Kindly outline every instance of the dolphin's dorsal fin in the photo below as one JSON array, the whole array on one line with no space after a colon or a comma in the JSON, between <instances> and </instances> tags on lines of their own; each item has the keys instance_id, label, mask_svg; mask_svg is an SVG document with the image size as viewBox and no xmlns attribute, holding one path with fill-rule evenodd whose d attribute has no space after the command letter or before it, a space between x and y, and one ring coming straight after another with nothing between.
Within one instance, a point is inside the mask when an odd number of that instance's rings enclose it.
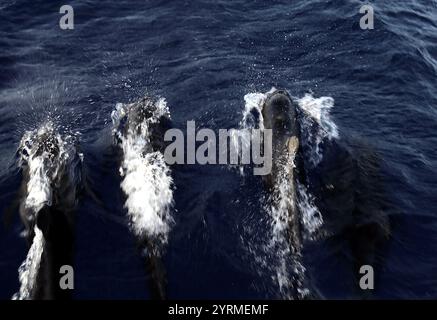
<instances>
[{"instance_id":1,"label":"dolphin's dorsal fin","mask_svg":"<svg viewBox=\"0 0 437 320\"><path fill-rule=\"evenodd\" d=\"M299 147L299 141L297 137L295 136L293 136L288 139L287 148L288 152L290 156L293 155L293 156L296 155L297 152Z\"/></svg>"}]
</instances>

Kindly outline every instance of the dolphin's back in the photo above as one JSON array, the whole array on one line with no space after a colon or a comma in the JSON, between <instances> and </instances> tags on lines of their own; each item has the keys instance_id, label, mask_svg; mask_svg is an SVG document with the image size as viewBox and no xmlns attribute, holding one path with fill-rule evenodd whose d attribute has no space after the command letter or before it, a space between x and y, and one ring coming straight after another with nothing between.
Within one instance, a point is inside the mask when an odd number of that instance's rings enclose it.
<instances>
[{"instance_id":1,"label":"dolphin's back","mask_svg":"<svg viewBox=\"0 0 437 320\"><path fill-rule=\"evenodd\" d=\"M286 92L279 90L268 96L263 106L262 111L264 122L264 128L272 130L272 153L273 163L271 176L267 178L272 182L268 184L274 185L280 173L281 167L287 163L290 157L294 157L299 149L299 133L300 129L298 124L296 107L294 103Z\"/></svg>"}]
</instances>

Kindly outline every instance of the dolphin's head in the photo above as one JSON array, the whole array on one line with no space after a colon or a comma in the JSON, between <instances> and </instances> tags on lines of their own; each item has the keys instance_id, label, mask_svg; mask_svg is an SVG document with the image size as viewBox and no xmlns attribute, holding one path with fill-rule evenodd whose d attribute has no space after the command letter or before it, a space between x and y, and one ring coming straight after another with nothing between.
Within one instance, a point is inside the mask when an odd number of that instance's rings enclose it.
<instances>
[{"instance_id":1,"label":"dolphin's head","mask_svg":"<svg viewBox=\"0 0 437 320\"><path fill-rule=\"evenodd\" d=\"M151 130L154 124L159 122L160 118L157 102L149 97L147 96L134 103L127 105L127 122L125 126L126 134L145 135Z\"/></svg>"},{"instance_id":2,"label":"dolphin's head","mask_svg":"<svg viewBox=\"0 0 437 320\"><path fill-rule=\"evenodd\" d=\"M125 136L132 135L146 137L150 142L149 147L152 148L144 151L163 151L164 145L165 147L164 136L165 132L171 127L171 122L168 114L162 106L160 100L157 101L147 96L137 102L127 105L126 111L127 117L126 121L124 125L123 134Z\"/></svg>"},{"instance_id":3,"label":"dolphin's head","mask_svg":"<svg viewBox=\"0 0 437 320\"><path fill-rule=\"evenodd\" d=\"M47 131L37 136L37 138L33 147L32 153L34 157L40 156L44 154L48 155L52 159L58 157L60 150L59 141L56 135L53 131Z\"/></svg>"},{"instance_id":4,"label":"dolphin's head","mask_svg":"<svg viewBox=\"0 0 437 320\"><path fill-rule=\"evenodd\" d=\"M264 127L267 129L272 129L275 136L279 134L287 136L293 135L297 135L298 129L298 125L296 117L296 105L286 90L276 90L268 94L262 109L264 121Z\"/></svg>"},{"instance_id":5,"label":"dolphin's head","mask_svg":"<svg viewBox=\"0 0 437 320\"><path fill-rule=\"evenodd\" d=\"M151 119L153 116L155 109L156 109L154 101L147 97L144 97L139 101L130 105L128 116L128 121L130 129L136 131L140 130L141 124Z\"/></svg>"},{"instance_id":6,"label":"dolphin's head","mask_svg":"<svg viewBox=\"0 0 437 320\"><path fill-rule=\"evenodd\" d=\"M268 185L273 185L273 181L277 179L283 165L295 156L298 151L299 145L299 135L300 129L297 117L297 106L286 90L275 90L268 93L263 105L262 110L264 129L268 129L271 130L272 136L272 160L273 158L272 174L267 179Z\"/></svg>"},{"instance_id":7,"label":"dolphin's head","mask_svg":"<svg viewBox=\"0 0 437 320\"><path fill-rule=\"evenodd\" d=\"M21 164L26 163L37 157L43 157L48 159L52 161L60 156L62 146L62 142L59 135L53 127L52 123L48 122L36 130L26 132L21 141L19 147L17 151L20 158Z\"/></svg>"}]
</instances>

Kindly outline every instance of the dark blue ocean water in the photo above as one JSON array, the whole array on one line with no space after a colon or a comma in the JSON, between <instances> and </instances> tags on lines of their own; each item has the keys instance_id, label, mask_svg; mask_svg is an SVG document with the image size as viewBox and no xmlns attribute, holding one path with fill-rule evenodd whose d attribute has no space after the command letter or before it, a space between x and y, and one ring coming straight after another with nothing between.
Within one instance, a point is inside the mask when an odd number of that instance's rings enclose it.
<instances>
[{"instance_id":1,"label":"dark blue ocean water","mask_svg":"<svg viewBox=\"0 0 437 320\"><path fill-rule=\"evenodd\" d=\"M134 238L119 218L125 215L117 162L112 158L111 113L116 103L134 101L146 93L167 98L175 127L184 128L187 120L195 120L197 126L215 129L237 127L244 108L244 95L251 92L266 92L273 86L287 89L294 96L301 97L310 89L315 97L330 96L336 100L331 115L339 130L342 142L352 154L370 153L378 159L378 184L372 181L354 193L364 193L382 203L382 210L391 220L390 238L378 249L374 298L437 298L437 2L430 0L390 1L374 0L375 26L374 30L363 30L359 27L361 0L320 1L316 0L276 1L69 1L75 11L75 30L60 30L59 25L59 8L65 1L45 1L3 0L0 4L0 209L5 210L13 200L20 183L15 153L23 132L37 127L48 117L70 132L78 132L91 183L106 205L105 209L87 196L82 199L76 214L75 298L125 299L150 297L144 260L137 251ZM184 165L173 168L175 184L173 213L175 221L164 258L168 279L168 298L281 298L270 273L261 271L255 243L266 233L262 183L255 177L243 178L235 171L223 166ZM303 261L313 289L325 298L359 298L346 238L340 233L304 243ZM9 299L19 288L17 269L26 256L27 246L20 234L22 227L17 215L11 228L0 230L0 298ZM345 219L326 214L324 219L326 226L334 226ZM328 167L339 171L342 165L333 159Z\"/></svg>"}]
</instances>

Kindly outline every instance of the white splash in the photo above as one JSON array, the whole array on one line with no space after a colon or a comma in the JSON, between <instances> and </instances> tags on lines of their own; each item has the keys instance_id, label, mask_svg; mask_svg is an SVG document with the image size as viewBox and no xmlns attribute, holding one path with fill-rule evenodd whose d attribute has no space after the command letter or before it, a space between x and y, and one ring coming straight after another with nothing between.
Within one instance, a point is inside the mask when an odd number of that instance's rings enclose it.
<instances>
[{"instance_id":1,"label":"white splash","mask_svg":"<svg viewBox=\"0 0 437 320\"><path fill-rule=\"evenodd\" d=\"M32 210L35 214L46 204L51 206L52 198L52 191L50 183L52 175L56 175L58 165L51 156L51 155L44 152L39 155L35 154L36 150L34 147L38 140L38 138L45 134L54 134L53 124L50 121L42 126L37 130L29 131L25 133L20 143L21 158L19 160L19 165L22 167L27 166L29 171L29 180L27 186L27 196L25 200L25 207ZM62 141L59 135L54 135L59 145L62 145Z\"/></svg>"},{"instance_id":2,"label":"white splash","mask_svg":"<svg viewBox=\"0 0 437 320\"><path fill-rule=\"evenodd\" d=\"M27 300L31 299L33 290L35 286L37 276L41 261L43 251L44 243L44 238L42 233L40 229L35 225L34 231L35 235L34 236L33 241L26 258L19 268L18 270L19 274L20 287L19 291L11 298L14 300Z\"/></svg>"},{"instance_id":3,"label":"white splash","mask_svg":"<svg viewBox=\"0 0 437 320\"><path fill-rule=\"evenodd\" d=\"M29 162L29 171L30 177L29 181L27 185L28 190L28 194L25 201L25 207L30 208L37 212L45 205L51 205L52 201L52 191L50 183L50 179L47 173L47 167L46 160L43 156L35 158Z\"/></svg>"},{"instance_id":4,"label":"white splash","mask_svg":"<svg viewBox=\"0 0 437 320\"><path fill-rule=\"evenodd\" d=\"M298 195L297 200L298 205L301 216L301 222L305 232L305 235L310 239L314 238L313 237L323 224L323 218L318 208L314 203L314 196L308 191L306 187L299 182L297 182L297 191Z\"/></svg>"},{"instance_id":5,"label":"white splash","mask_svg":"<svg viewBox=\"0 0 437 320\"><path fill-rule=\"evenodd\" d=\"M262 93L249 93L244 96L245 103L245 107L243 111L242 118L239 123L238 128L229 130L230 140L230 151L238 155L241 161L242 150L250 150L251 144L251 139L250 130L259 128L260 130L264 130L264 124L262 112L262 107L266 99L267 95ZM244 166L240 160L239 170L240 174L244 177Z\"/></svg>"},{"instance_id":6,"label":"white splash","mask_svg":"<svg viewBox=\"0 0 437 320\"><path fill-rule=\"evenodd\" d=\"M112 116L115 129L114 133L118 136L123 153L123 158L120 169L120 173L123 178L121 187L127 197L125 204L129 214L131 228L135 235L141 238L145 236L153 238L159 238L162 244L167 242L168 235L173 218L170 213L170 209L173 202L172 180L169 168L165 162L163 155L159 151L146 153L150 145L149 128L150 124L158 122L161 116L170 117L169 110L164 99L159 99L155 104L152 117L146 119L140 124L141 130L137 131L128 129L126 134L121 133L120 122L125 116L129 116L129 110L136 104L117 104Z\"/></svg>"},{"instance_id":7,"label":"white splash","mask_svg":"<svg viewBox=\"0 0 437 320\"><path fill-rule=\"evenodd\" d=\"M243 112L243 117L240 123L240 128L244 129L245 128L254 128L259 127L260 129L264 129L262 111L262 107L266 99L267 95L262 93L249 93L244 96L245 104L245 108ZM253 111L257 112L258 116L258 121L256 121L253 115Z\"/></svg>"},{"instance_id":8,"label":"white splash","mask_svg":"<svg viewBox=\"0 0 437 320\"><path fill-rule=\"evenodd\" d=\"M286 236L285 233L288 228L290 221L289 209L297 207L292 196L290 196L293 192L294 182L290 182L293 175L292 172L295 168L294 159L294 155L291 155L282 166L282 169L276 186L274 187L276 192L270 212L272 219L273 240L276 242L288 241L285 240Z\"/></svg>"},{"instance_id":9,"label":"white splash","mask_svg":"<svg viewBox=\"0 0 437 320\"><path fill-rule=\"evenodd\" d=\"M336 125L333 121L330 116L330 112L334 105L334 99L331 97L326 97L314 98L312 94L307 93L303 98L299 99L299 106L303 111L314 119L319 125L323 130L324 136L330 139L337 138L339 137L338 129Z\"/></svg>"},{"instance_id":10,"label":"white splash","mask_svg":"<svg viewBox=\"0 0 437 320\"><path fill-rule=\"evenodd\" d=\"M334 106L334 99L331 97L326 97L314 98L312 94L307 94L298 100L298 105L303 112L304 116L300 118L302 141L308 148L310 151L308 156L309 160L313 167L317 166L323 158L323 151L321 150L321 146L325 139L331 140L339 138L338 128L332 119L330 115L331 110Z\"/></svg>"},{"instance_id":11,"label":"white splash","mask_svg":"<svg viewBox=\"0 0 437 320\"><path fill-rule=\"evenodd\" d=\"M295 168L295 155L290 155L282 165L283 168L279 177L272 200L273 204L268 211L271 218L271 238L266 250L276 250L277 254L277 262L274 266L275 274L274 280L276 280L281 294L284 298L291 299L295 298L291 289L294 289L299 298L303 298L310 293L305 286L304 282L306 269L301 262L301 243L290 244L290 225L294 223L302 223L302 217L295 221L291 221L290 210L294 211L300 208L297 192L294 198L292 195L296 187L295 182L290 182ZM299 212L300 216L303 213Z\"/></svg>"}]
</instances>

